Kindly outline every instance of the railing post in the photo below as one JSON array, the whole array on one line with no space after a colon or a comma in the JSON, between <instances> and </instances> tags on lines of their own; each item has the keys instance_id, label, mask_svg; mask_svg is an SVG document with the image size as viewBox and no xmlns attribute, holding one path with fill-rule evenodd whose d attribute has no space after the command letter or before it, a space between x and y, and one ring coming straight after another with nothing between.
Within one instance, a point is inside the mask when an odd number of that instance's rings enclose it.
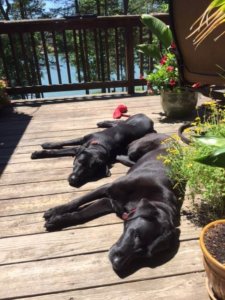
<instances>
[{"instance_id":1,"label":"railing post","mask_svg":"<svg viewBox=\"0 0 225 300\"><path fill-rule=\"evenodd\" d=\"M126 59L126 78L128 82L128 91L127 89L128 94L134 94L134 62L133 37L133 26L131 26L128 24L127 24L125 32L125 36L126 44L125 42L126 47L125 51Z\"/></svg>"}]
</instances>

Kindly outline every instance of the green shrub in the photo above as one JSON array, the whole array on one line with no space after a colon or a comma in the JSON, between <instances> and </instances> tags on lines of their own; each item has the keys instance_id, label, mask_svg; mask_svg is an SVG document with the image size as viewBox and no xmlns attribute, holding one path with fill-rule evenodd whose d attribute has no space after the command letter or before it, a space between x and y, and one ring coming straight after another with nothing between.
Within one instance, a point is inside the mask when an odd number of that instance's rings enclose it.
<instances>
[{"instance_id":1,"label":"green shrub","mask_svg":"<svg viewBox=\"0 0 225 300\"><path fill-rule=\"evenodd\" d=\"M169 166L171 178L177 182L176 187L182 188L184 180L187 182L186 196L192 198L194 206L199 213L203 207L207 209L204 212L204 216L207 220L211 220L217 218L225 217L225 168L223 167L224 159L218 160L218 156L213 160L208 159L219 152L224 154L225 124L225 111L217 107L214 102L206 104L210 106L210 116L203 118L202 122L198 117L193 124L193 130L186 130L186 134L189 134L191 138L191 144L187 146L176 139L170 139L170 145L168 149L168 155L164 157L161 157L165 165ZM203 141L198 137L204 134Z\"/></svg>"}]
</instances>

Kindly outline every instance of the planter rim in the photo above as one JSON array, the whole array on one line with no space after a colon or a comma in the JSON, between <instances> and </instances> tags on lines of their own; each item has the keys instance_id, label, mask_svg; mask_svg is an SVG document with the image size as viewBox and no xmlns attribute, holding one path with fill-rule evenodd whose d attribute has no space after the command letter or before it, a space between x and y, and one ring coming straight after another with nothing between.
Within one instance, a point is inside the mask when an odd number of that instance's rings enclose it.
<instances>
[{"instance_id":1,"label":"planter rim","mask_svg":"<svg viewBox=\"0 0 225 300\"><path fill-rule=\"evenodd\" d=\"M217 266L220 270L225 271L225 264L223 264L216 260L210 253L205 246L204 240L204 236L208 229L218 224L225 224L225 219L218 219L220 220L213 221L208 224L205 226L203 228L200 235L200 239L199 240L201 249L205 257L212 263Z\"/></svg>"}]
</instances>

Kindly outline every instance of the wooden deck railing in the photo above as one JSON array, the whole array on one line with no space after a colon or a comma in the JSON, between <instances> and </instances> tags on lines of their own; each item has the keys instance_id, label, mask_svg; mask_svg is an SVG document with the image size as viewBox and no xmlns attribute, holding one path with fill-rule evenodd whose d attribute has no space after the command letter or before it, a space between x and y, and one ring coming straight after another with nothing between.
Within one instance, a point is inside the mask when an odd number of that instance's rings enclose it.
<instances>
[{"instance_id":1,"label":"wooden deck railing","mask_svg":"<svg viewBox=\"0 0 225 300\"><path fill-rule=\"evenodd\" d=\"M141 78L145 68L151 68L151 60L145 58L136 51L137 44L151 40L151 35L141 23L140 16L113 16L109 17L100 17L32 20L8 21L0 21L0 66L3 76L7 79L8 85L7 92L12 95L16 95L34 94L39 97L45 92L77 90L86 90L87 94L90 89L100 89L104 92L106 89L113 88L124 87L129 94L133 94L135 87L145 84L145 80ZM158 17L168 23L168 15L159 13ZM65 75L62 70L62 64L65 72Z\"/></svg>"}]
</instances>

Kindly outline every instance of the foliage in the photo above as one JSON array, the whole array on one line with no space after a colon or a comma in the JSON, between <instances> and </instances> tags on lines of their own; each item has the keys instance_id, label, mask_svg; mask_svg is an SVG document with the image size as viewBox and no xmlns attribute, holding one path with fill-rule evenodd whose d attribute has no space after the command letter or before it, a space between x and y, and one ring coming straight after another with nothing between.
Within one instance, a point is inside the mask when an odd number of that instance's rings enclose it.
<instances>
[{"instance_id":1,"label":"foliage","mask_svg":"<svg viewBox=\"0 0 225 300\"><path fill-rule=\"evenodd\" d=\"M141 16L141 20L146 27L154 34L157 40L157 41L151 44L139 44L137 48L139 52L154 59L156 60L154 61L159 61L160 57L166 52L170 46L172 42L172 33L170 29L164 22L153 16L145 14Z\"/></svg>"},{"instance_id":2,"label":"foliage","mask_svg":"<svg viewBox=\"0 0 225 300\"><path fill-rule=\"evenodd\" d=\"M200 196L201 202L197 207L200 208L204 206L208 208L205 212L205 217L212 219L225 216L225 176L224 159L218 161L223 163L218 167L219 164L212 164L202 158L212 157L212 153L215 157L219 149L223 148L223 154L224 152L225 128L225 111L219 108L212 101L212 104L207 103L210 107L211 113L209 117L205 117L201 122L199 116L193 124L194 126L194 136L190 145L188 146L181 144L178 140L171 139L167 156L161 158L165 164L170 167L170 176L176 181L179 188L182 188L183 181L186 181L188 186L187 193L192 199L197 206L196 198ZM204 133L204 137L200 136ZM204 163L199 163L200 161ZM193 135L192 131L191 136Z\"/></svg>"},{"instance_id":3,"label":"foliage","mask_svg":"<svg viewBox=\"0 0 225 300\"><path fill-rule=\"evenodd\" d=\"M161 60L159 64L155 65L155 70L154 68L153 72L149 73L146 78L152 89L156 94L160 93L161 90L169 91L174 91L180 88L179 77L178 71L177 62L176 58L174 54L168 52L167 55L164 55Z\"/></svg>"},{"instance_id":4,"label":"foliage","mask_svg":"<svg viewBox=\"0 0 225 300\"><path fill-rule=\"evenodd\" d=\"M10 1L6 0L4 1L0 1L0 19L10 20L21 19L32 19L36 18L45 17L44 8L45 5L43 0L16 0Z\"/></svg>"},{"instance_id":5,"label":"foliage","mask_svg":"<svg viewBox=\"0 0 225 300\"><path fill-rule=\"evenodd\" d=\"M177 62L175 54L175 45L173 42L173 38L172 33L170 29L165 23L153 16L149 15L142 15L141 19L144 25L153 33L155 37L152 44L142 44L138 45L138 51L142 53L147 56L152 58L156 64L155 65L154 70L147 74L146 79L148 83L148 89L149 93L154 94L152 93L159 94L161 90L170 91L177 91L179 87L181 89L178 71Z\"/></svg>"},{"instance_id":6,"label":"foliage","mask_svg":"<svg viewBox=\"0 0 225 300\"><path fill-rule=\"evenodd\" d=\"M0 80L0 105L5 105L9 103L9 97L6 91L7 84L5 80Z\"/></svg>"},{"instance_id":7,"label":"foliage","mask_svg":"<svg viewBox=\"0 0 225 300\"><path fill-rule=\"evenodd\" d=\"M195 36L193 43L196 47L200 45L215 29L225 22L225 0L212 0L205 11L204 12L194 23L191 27L190 30L193 32L187 37ZM224 30L220 35L216 37L215 41L222 36L225 32Z\"/></svg>"},{"instance_id":8,"label":"foliage","mask_svg":"<svg viewBox=\"0 0 225 300\"><path fill-rule=\"evenodd\" d=\"M120 1L116 0L107 0L109 1L101 0L84 0L80 1L76 0L53 0L52 2L56 4L50 9L50 14L56 16L72 15L75 13L87 14L88 13L95 13L100 16L101 15L107 15L105 16L114 15L125 15L130 14L130 15L154 12L164 12L168 11L168 0L147 0L149 1L141 0L138 1L134 0L124 0Z\"/></svg>"}]
</instances>

